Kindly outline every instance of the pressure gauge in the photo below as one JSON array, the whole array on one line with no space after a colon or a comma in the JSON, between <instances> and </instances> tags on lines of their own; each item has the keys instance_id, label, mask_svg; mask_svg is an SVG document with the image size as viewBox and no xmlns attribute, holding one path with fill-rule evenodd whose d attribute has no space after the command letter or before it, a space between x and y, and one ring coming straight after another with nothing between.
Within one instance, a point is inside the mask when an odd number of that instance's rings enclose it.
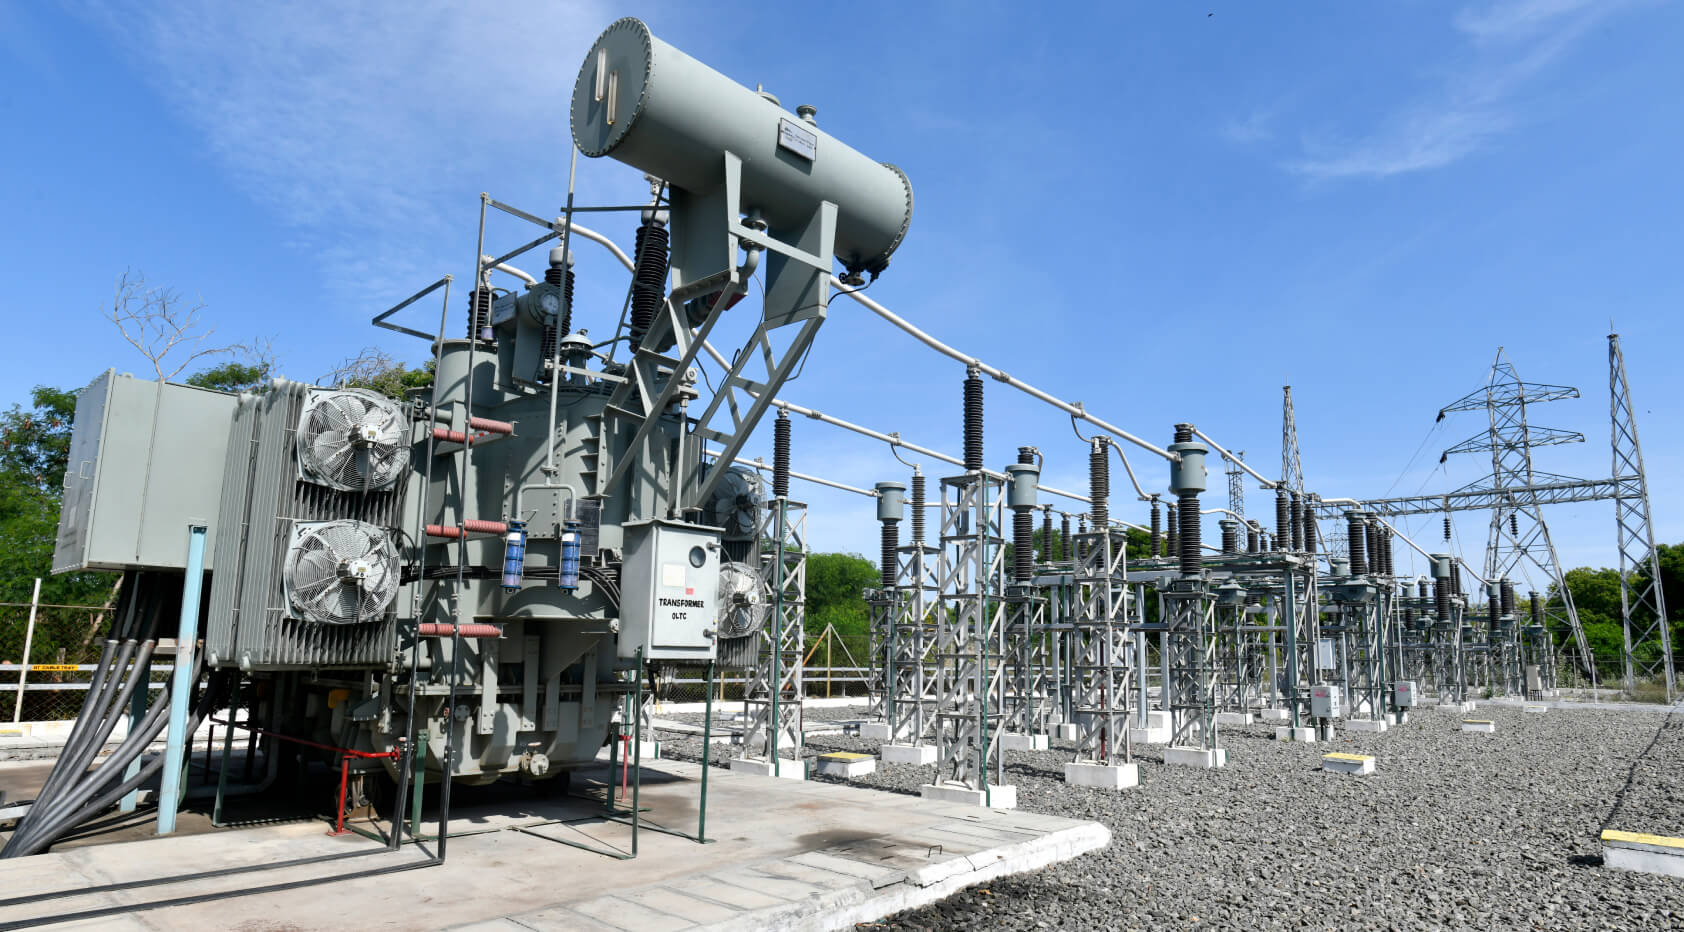
<instances>
[{"instance_id":1,"label":"pressure gauge","mask_svg":"<svg viewBox=\"0 0 1684 932\"><path fill-rule=\"evenodd\" d=\"M705 550L699 546L693 546L689 552L689 561L693 567L700 568L704 566L707 558Z\"/></svg>"}]
</instances>

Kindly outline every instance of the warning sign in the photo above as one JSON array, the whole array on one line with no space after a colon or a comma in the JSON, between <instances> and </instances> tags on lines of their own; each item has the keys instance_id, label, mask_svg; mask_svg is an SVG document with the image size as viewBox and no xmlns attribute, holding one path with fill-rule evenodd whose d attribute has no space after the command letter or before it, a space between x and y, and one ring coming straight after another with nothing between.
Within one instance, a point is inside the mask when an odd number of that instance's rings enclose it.
<instances>
[{"instance_id":1,"label":"warning sign","mask_svg":"<svg viewBox=\"0 0 1684 932\"><path fill-rule=\"evenodd\" d=\"M76 672L81 668L75 664L32 664L29 670L37 672Z\"/></svg>"}]
</instances>

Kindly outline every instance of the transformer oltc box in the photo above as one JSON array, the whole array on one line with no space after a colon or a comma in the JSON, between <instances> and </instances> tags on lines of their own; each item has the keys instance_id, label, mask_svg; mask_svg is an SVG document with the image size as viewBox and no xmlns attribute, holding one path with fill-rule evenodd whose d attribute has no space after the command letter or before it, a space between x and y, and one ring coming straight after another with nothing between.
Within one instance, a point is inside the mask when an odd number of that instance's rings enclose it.
<instances>
[{"instance_id":1,"label":"transformer oltc box","mask_svg":"<svg viewBox=\"0 0 1684 932\"><path fill-rule=\"evenodd\" d=\"M621 658L635 657L641 646L645 660L712 660L715 655L715 634L718 624L717 595L720 575L721 529L658 519L624 525L625 553L621 584L622 602L618 653Z\"/></svg>"},{"instance_id":2,"label":"transformer oltc box","mask_svg":"<svg viewBox=\"0 0 1684 932\"><path fill-rule=\"evenodd\" d=\"M1341 706L1342 692L1340 686L1323 684L1313 686L1311 690L1311 714L1313 718L1338 718L1342 716Z\"/></svg>"}]
</instances>

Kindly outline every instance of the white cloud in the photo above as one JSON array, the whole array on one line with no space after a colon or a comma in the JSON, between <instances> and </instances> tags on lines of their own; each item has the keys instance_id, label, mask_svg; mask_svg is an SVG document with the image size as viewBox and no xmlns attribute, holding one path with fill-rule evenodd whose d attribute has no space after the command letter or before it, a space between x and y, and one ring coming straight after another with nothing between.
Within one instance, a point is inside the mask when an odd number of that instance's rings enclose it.
<instances>
[{"instance_id":1,"label":"white cloud","mask_svg":"<svg viewBox=\"0 0 1684 932\"><path fill-rule=\"evenodd\" d=\"M1565 55L1597 23L1627 4L1621 0L1506 0L1460 11L1452 23L1469 45L1470 64L1453 72L1443 85L1382 118L1374 131L1350 139L1306 139L1304 157L1287 165L1294 172L1314 178L1382 177L1444 167L1478 151L1495 138L1523 121L1515 97Z\"/></svg>"},{"instance_id":2,"label":"white cloud","mask_svg":"<svg viewBox=\"0 0 1684 932\"><path fill-rule=\"evenodd\" d=\"M294 240L322 258L330 282L367 284L371 267L410 286L418 257L403 254L418 233L438 229L439 204L460 204L463 216L473 211L472 196L504 176L543 169L565 190L568 110L577 65L594 36L615 16L598 0L524 0L494 6L431 0L310 5L227 3L216 0L180 0L152 3L95 0L85 14L108 31L186 124L201 134L212 157L242 189L295 230Z\"/></svg>"}]
</instances>

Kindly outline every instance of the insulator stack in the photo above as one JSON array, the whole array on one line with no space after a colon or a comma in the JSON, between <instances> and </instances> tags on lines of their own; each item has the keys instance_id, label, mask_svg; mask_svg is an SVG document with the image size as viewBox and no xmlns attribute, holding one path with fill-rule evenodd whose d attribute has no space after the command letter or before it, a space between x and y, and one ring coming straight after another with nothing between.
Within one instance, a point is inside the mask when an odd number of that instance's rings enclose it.
<instances>
[{"instance_id":1,"label":"insulator stack","mask_svg":"<svg viewBox=\"0 0 1684 932\"><path fill-rule=\"evenodd\" d=\"M1161 510L1159 501L1155 497L1151 500L1149 526L1150 556L1154 558L1160 556L1162 544L1161 519Z\"/></svg>"},{"instance_id":2,"label":"insulator stack","mask_svg":"<svg viewBox=\"0 0 1684 932\"><path fill-rule=\"evenodd\" d=\"M1041 558L1042 562L1050 562L1054 559L1052 550L1054 537L1050 507L1043 512Z\"/></svg>"},{"instance_id":3,"label":"insulator stack","mask_svg":"<svg viewBox=\"0 0 1684 932\"><path fill-rule=\"evenodd\" d=\"M1090 511L1096 532L1104 532L1109 526L1108 498L1109 494L1109 477L1108 438L1101 436L1093 439L1090 448Z\"/></svg>"},{"instance_id":4,"label":"insulator stack","mask_svg":"<svg viewBox=\"0 0 1684 932\"><path fill-rule=\"evenodd\" d=\"M1543 615L1543 604L1539 594L1532 591L1529 596L1531 621L1533 625L1542 626L1544 622Z\"/></svg>"},{"instance_id":5,"label":"insulator stack","mask_svg":"<svg viewBox=\"0 0 1684 932\"><path fill-rule=\"evenodd\" d=\"M1448 622L1451 618L1451 592L1448 578L1434 579L1434 590L1437 619L1441 622Z\"/></svg>"},{"instance_id":6,"label":"insulator stack","mask_svg":"<svg viewBox=\"0 0 1684 932\"><path fill-rule=\"evenodd\" d=\"M1062 515L1060 537L1056 560L1064 561L1071 558L1071 548L1070 543L1072 539L1070 517L1067 513Z\"/></svg>"},{"instance_id":7,"label":"insulator stack","mask_svg":"<svg viewBox=\"0 0 1684 932\"><path fill-rule=\"evenodd\" d=\"M925 539L925 478L921 472L915 471L911 481L911 524L912 542L914 546L923 546Z\"/></svg>"},{"instance_id":8,"label":"insulator stack","mask_svg":"<svg viewBox=\"0 0 1684 932\"><path fill-rule=\"evenodd\" d=\"M1291 499L1285 490L1276 489L1275 506L1276 525L1274 534L1277 541L1290 541L1292 525L1291 512Z\"/></svg>"},{"instance_id":9,"label":"insulator stack","mask_svg":"<svg viewBox=\"0 0 1684 932\"><path fill-rule=\"evenodd\" d=\"M1366 536L1366 550L1367 560L1370 571L1377 573L1382 571L1379 535L1377 524L1370 518L1365 518L1364 532Z\"/></svg>"},{"instance_id":10,"label":"insulator stack","mask_svg":"<svg viewBox=\"0 0 1684 932\"><path fill-rule=\"evenodd\" d=\"M787 498L789 494L791 427L787 411L781 409L774 423L773 494L777 498Z\"/></svg>"},{"instance_id":11,"label":"insulator stack","mask_svg":"<svg viewBox=\"0 0 1684 932\"><path fill-rule=\"evenodd\" d=\"M1519 533L1517 515L1516 513L1510 512L1509 519L1511 534L1513 536L1518 537Z\"/></svg>"},{"instance_id":12,"label":"insulator stack","mask_svg":"<svg viewBox=\"0 0 1684 932\"><path fill-rule=\"evenodd\" d=\"M1222 554L1238 554L1237 533L1237 522L1231 519L1224 519L1219 522L1221 534Z\"/></svg>"},{"instance_id":13,"label":"insulator stack","mask_svg":"<svg viewBox=\"0 0 1684 932\"><path fill-rule=\"evenodd\" d=\"M1185 576L1195 576L1199 574L1201 566L1200 546L1201 542L1201 517L1199 509L1199 497L1197 492L1183 492L1178 495L1179 505L1179 561L1181 573Z\"/></svg>"},{"instance_id":14,"label":"insulator stack","mask_svg":"<svg viewBox=\"0 0 1684 932\"><path fill-rule=\"evenodd\" d=\"M881 583L884 588L892 588L896 584L899 543L898 521L883 521L881 527Z\"/></svg>"},{"instance_id":15,"label":"insulator stack","mask_svg":"<svg viewBox=\"0 0 1684 932\"><path fill-rule=\"evenodd\" d=\"M1290 545L1290 549L1295 552L1303 552L1305 548L1304 539L1304 525L1305 517L1302 496L1297 492L1291 492L1290 497L1290 536L1285 539Z\"/></svg>"},{"instance_id":16,"label":"insulator stack","mask_svg":"<svg viewBox=\"0 0 1684 932\"><path fill-rule=\"evenodd\" d=\"M1037 448L1030 446L1023 446L1018 448L1017 458L1016 463L1026 465L1036 463L1036 458Z\"/></svg>"},{"instance_id":17,"label":"insulator stack","mask_svg":"<svg viewBox=\"0 0 1684 932\"><path fill-rule=\"evenodd\" d=\"M983 383L977 370L970 369L964 382L963 399L963 449L964 467L967 472L981 471L984 467L983 404Z\"/></svg>"},{"instance_id":18,"label":"insulator stack","mask_svg":"<svg viewBox=\"0 0 1684 932\"><path fill-rule=\"evenodd\" d=\"M1306 504L1304 511L1304 519L1302 523L1303 537L1303 552L1313 555L1317 553L1318 545L1318 532L1313 505Z\"/></svg>"},{"instance_id":19,"label":"insulator stack","mask_svg":"<svg viewBox=\"0 0 1684 932\"><path fill-rule=\"evenodd\" d=\"M494 338L491 324L491 315L494 296L492 291L488 286L482 285L475 288L470 295L470 317L468 331L468 339L490 340Z\"/></svg>"},{"instance_id":20,"label":"insulator stack","mask_svg":"<svg viewBox=\"0 0 1684 932\"><path fill-rule=\"evenodd\" d=\"M1392 535L1388 528L1379 527L1376 538L1379 545L1379 571L1382 575L1391 576L1394 570L1392 559Z\"/></svg>"},{"instance_id":21,"label":"insulator stack","mask_svg":"<svg viewBox=\"0 0 1684 932\"><path fill-rule=\"evenodd\" d=\"M629 337L632 350L636 351L652 325L656 315L665 299L669 268L669 233L661 220L652 216L638 227L635 238L634 280L631 301Z\"/></svg>"},{"instance_id":22,"label":"insulator stack","mask_svg":"<svg viewBox=\"0 0 1684 932\"><path fill-rule=\"evenodd\" d=\"M1501 612L1501 602L1500 593L1488 593L1488 618L1490 622L1495 623Z\"/></svg>"},{"instance_id":23,"label":"insulator stack","mask_svg":"<svg viewBox=\"0 0 1684 932\"><path fill-rule=\"evenodd\" d=\"M1087 518L1084 514L1078 520L1078 534L1073 549L1075 560L1080 561L1085 558L1088 551L1087 545L1084 539L1088 529Z\"/></svg>"},{"instance_id":24,"label":"insulator stack","mask_svg":"<svg viewBox=\"0 0 1684 932\"><path fill-rule=\"evenodd\" d=\"M1463 594L1461 579L1462 574L1460 560L1452 561L1451 586L1452 595L1459 596Z\"/></svg>"},{"instance_id":25,"label":"insulator stack","mask_svg":"<svg viewBox=\"0 0 1684 932\"><path fill-rule=\"evenodd\" d=\"M1174 503L1167 503L1167 531L1165 549L1162 555L1166 557L1173 555L1179 555L1178 505Z\"/></svg>"},{"instance_id":26,"label":"insulator stack","mask_svg":"<svg viewBox=\"0 0 1684 932\"><path fill-rule=\"evenodd\" d=\"M1443 540L1448 543L1451 539L1451 518L1447 515L1443 517Z\"/></svg>"},{"instance_id":27,"label":"insulator stack","mask_svg":"<svg viewBox=\"0 0 1684 932\"><path fill-rule=\"evenodd\" d=\"M1256 554L1260 552L1261 544L1261 533L1258 527L1253 525L1248 528L1248 553Z\"/></svg>"},{"instance_id":28,"label":"insulator stack","mask_svg":"<svg viewBox=\"0 0 1684 932\"><path fill-rule=\"evenodd\" d=\"M1349 557L1350 566L1349 570L1352 575L1365 575L1368 571L1365 549L1368 529L1361 513L1353 511L1346 514Z\"/></svg>"},{"instance_id":29,"label":"insulator stack","mask_svg":"<svg viewBox=\"0 0 1684 932\"><path fill-rule=\"evenodd\" d=\"M1513 584L1509 579L1502 579L1500 583L1500 594L1501 614L1507 616L1513 616L1515 611L1515 592Z\"/></svg>"},{"instance_id":30,"label":"insulator stack","mask_svg":"<svg viewBox=\"0 0 1684 932\"><path fill-rule=\"evenodd\" d=\"M1033 576L1033 511L1026 508L1013 509L1013 567L1014 579L1020 583L1027 583Z\"/></svg>"}]
</instances>

